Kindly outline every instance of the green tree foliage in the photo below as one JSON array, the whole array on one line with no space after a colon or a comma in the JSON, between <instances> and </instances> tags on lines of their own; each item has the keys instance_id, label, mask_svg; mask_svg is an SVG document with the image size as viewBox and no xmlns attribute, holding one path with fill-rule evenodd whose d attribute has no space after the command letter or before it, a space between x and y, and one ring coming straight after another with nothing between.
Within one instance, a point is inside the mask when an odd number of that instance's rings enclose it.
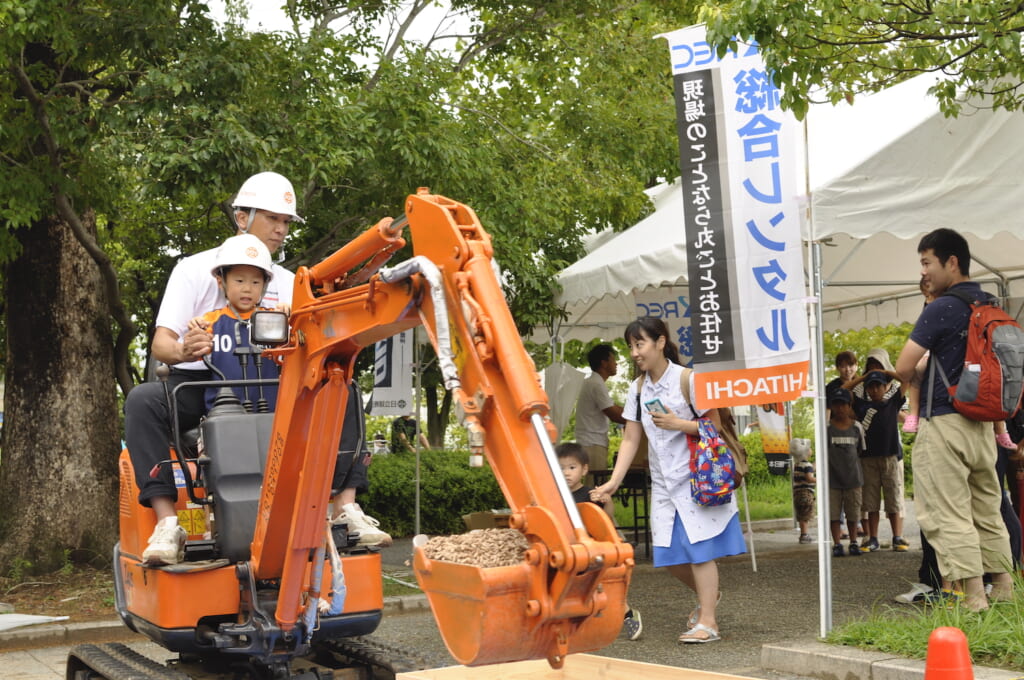
<instances>
[{"instance_id":1,"label":"green tree foliage","mask_svg":"<svg viewBox=\"0 0 1024 680\"><path fill-rule=\"evenodd\" d=\"M992 94L994 107L1016 110L1024 103L1024 54L1021 49L1021 32L1024 28L1024 9L1019 2L1005 0L952 2L855 0L728 0L705 5L700 19L708 25L709 40L722 50L735 38L758 41L768 67L774 71L777 84L783 88L783 104L803 117L812 93L823 92L828 101L851 100L858 93L878 90L923 72L940 76L932 90L945 115L957 115L961 106L960 95Z\"/></svg>"},{"instance_id":2,"label":"green tree foliage","mask_svg":"<svg viewBox=\"0 0 1024 680\"><path fill-rule=\"evenodd\" d=\"M107 310L88 343L115 373L66 362L49 362L50 392L106 395L139 381L130 350L148 346L164 282L177 257L212 247L230 233L223 205L247 175L264 170L280 171L294 180L307 225L295 228L287 244L289 267L316 262L383 216L400 214L404 197L422 185L474 207L492 237L514 316L524 332L560 313L553 305L553 275L582 254L581 237L587 230L628 227L649 209L641 189L677 172L673 100L664 43L652 36L693 22L693 6L676 2L452 2L450 17L431 32L416 26L430 4L424 0L338 3L293 0L286 5L292 25L276 32L249 32L240 27L246 4L228 0L228 23L214 22L202 0L80 0L69 4L43 0L0 0L0 263L44 263L45 241L27 234L54 229L79 245L62 255L95 270L94 307ZM51 458L53 429L82 427L88 449L109 463L85 462L102 475L112 475L117 441L110 429L91 435L85 413L68 409L62 423L26 418L17 438L4 431L5 463L31 460L68 478L75 468ZM5 311L17 305L49 306L47 318L70 317L69 299L37 294L4 298ZM30 412L38 395L8 375L6 412ZM113 517L114 506L103 492L88 506L75 506L80 517ZM28 362L19 376L41 375L43 358L8 352L7 363ZM60 548L77 546L74 533L54 530L47 539ZM48 328L50 334L82 339L79 326ZM31 548L8 539L0 560ZM0 474L0 494L25 480ZM47 495L44 488L25 488L25 499Z\"/></svg>"}]
</instances>

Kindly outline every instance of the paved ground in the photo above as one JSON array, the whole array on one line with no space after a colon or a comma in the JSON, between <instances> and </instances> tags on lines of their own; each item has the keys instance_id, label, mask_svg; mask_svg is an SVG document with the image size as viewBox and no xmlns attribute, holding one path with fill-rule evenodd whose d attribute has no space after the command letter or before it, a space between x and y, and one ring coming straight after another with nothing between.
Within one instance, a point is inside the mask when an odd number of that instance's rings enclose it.
<instances>
[{"instance_id":1,"label":"paved ground","mask_svg":"<svg viewBox=\"0 0 1024 680\"><path fill-rule=\"evenodd\" d=\"M643 613L644 635L638 642L619 640L596 654L673 666L773 679L815 674L822 667L830 669L823 675L844 678L870 678L872 665L861 656L849 661L849 652L816 643L820 626L818 588L818 546L797 544L797 533L785 522L761 525L753 537L757 569L753 570L750 555L723 560L720 564L723 599L718 612L723 641L704 645L679 645L676 640L693 605L693 596L663 570L655 570L641 548L629 595L631 603ZM890 549L852 558L830 559L832 573L833 619L835 624L866 615L877 608L906 606L893 604L892 597L914 582L920 557L916 523L911 510L905 532L913 547L909 553L895 553ZM73 618L70 626L40 626L0 635L0 676L5 680L56 680L63 677L63 657L69 648L70 636L119 637L125 632L116 623L74 630ZM384 621L375 635L393 643L418 649L437 659L437 665L452 665L422 595L389 602ZM399 578L412 547L406 539L383 552L387 570ZM917 662L882 673L875 671L875 679L910 680L922 677L923 663ZM134 637L132 647L159 660L168 656L162 649ZM20 643L27 650L2 651ZM882 532L882 544L888 546L888 530ZM782 676L771 669L783 669Z\"/></svg>"}]
</instances>

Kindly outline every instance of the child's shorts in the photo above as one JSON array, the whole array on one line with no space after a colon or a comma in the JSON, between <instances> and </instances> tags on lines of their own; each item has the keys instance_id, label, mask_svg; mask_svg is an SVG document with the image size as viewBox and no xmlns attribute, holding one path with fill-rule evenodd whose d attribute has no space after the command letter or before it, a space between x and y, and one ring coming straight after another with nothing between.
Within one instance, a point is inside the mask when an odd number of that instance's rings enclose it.
<instances>
[{"instance_id":1,"label":"child's shorts","mask_svg":"<svg viewBox=\"0 0 1024 680\"><path fill-rule=\"evenodd\" d=\"M793 498L795 517L798 522L806 522L812 520L814 515L815 499L815 494L811 489L803 488L793 490Z\"/></svg>"},{"instance_id":2,"label":"child's shorts","mask_svg":"<svg viewBox=\"0 0 1024 680\"><path fill-rule=\"evenodd\" d=\"M864 485L862 489L862 504L864 512L879 512L881 508L881 499L884 494L886 514L903 516L904 475L903 461L895 456L885 457L865 457L860 459L864 478Z\"/></svg>"},{"instance_id":3,"label":"child's shorts","mask_svg":"<svg viewBox=\"0 0 1024 680\"><path fill-rule=\"evenodd\" d=\"M842 513L845 512L847 522L856 522L860 519L861 509L861 486L853 489L838 489L830 488L829 492L830 520L838 522Z\"/></svg>"}]
</instances>

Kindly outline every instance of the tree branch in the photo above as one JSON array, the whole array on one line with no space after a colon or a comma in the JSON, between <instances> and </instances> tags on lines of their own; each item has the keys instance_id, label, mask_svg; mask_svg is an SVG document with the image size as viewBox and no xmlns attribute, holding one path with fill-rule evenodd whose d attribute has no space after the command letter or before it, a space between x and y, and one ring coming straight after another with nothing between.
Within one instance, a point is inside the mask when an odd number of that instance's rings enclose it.
<instances>
[{"instance_id":1,"label":"tree branch","mask_svg":"<svg viewBox=\"0 0 1024 680\"><path fill-rule=\"evenodd\" d=\"M460 110L478 115L489 119L504 130L507 134L521 143L536 150L547 159L553 162L558 162L551 150L533 141L524 138L520 136L496 117L486 112L456 104L450 104L454 107Z\"/></svg>"},{"instance_id":2,"label":"tree branch","mask_svg":"<svg viewBox=\"0 0 1024 680\"><path fill-rule=\"evenodd\" d=\"M431 4L430 0L415 0L412 5L407 16L401 23L392 41L386 48L377 66L376 70L364 86L367 91L374 89L382 76L385 65L391 62L402 43L406 33L418 15Z\"/></svg>"}]
</instances>

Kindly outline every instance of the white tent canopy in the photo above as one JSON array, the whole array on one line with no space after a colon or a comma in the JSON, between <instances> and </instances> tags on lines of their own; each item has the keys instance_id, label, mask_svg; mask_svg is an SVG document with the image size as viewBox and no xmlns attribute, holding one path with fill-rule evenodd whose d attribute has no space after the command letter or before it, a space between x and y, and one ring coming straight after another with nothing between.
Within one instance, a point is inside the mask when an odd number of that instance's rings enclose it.
<instances>
[{"instance_id":1,"label":"white tent canopy","mask_svg":"<svg viewBox=\"0 0 1024 680\"><path fill-rule=\"evenodd\" d=\"M972 248L972 278L986 282L991 291L1017 295L1010 281L1024 277L1024 212L1024 115L965 107L958 119L945 119L925 92L931 81L927 75L858 101L852 106L812 106L807 125L811 220L805 234L823 242L824 320L826 329L845 329L914 320L921 307L916 247L919 237L937 227L951 227L966 234ZM566 306L571 319L555 333L562 340L617 336L624 324L637 316L632 294L649 287L685 282L686 268L682 228L682 197L678 182L651 191L656 211L634 226L610 239L557 276L563 290L556 300Z\"/></svg>"}]
</instances>

